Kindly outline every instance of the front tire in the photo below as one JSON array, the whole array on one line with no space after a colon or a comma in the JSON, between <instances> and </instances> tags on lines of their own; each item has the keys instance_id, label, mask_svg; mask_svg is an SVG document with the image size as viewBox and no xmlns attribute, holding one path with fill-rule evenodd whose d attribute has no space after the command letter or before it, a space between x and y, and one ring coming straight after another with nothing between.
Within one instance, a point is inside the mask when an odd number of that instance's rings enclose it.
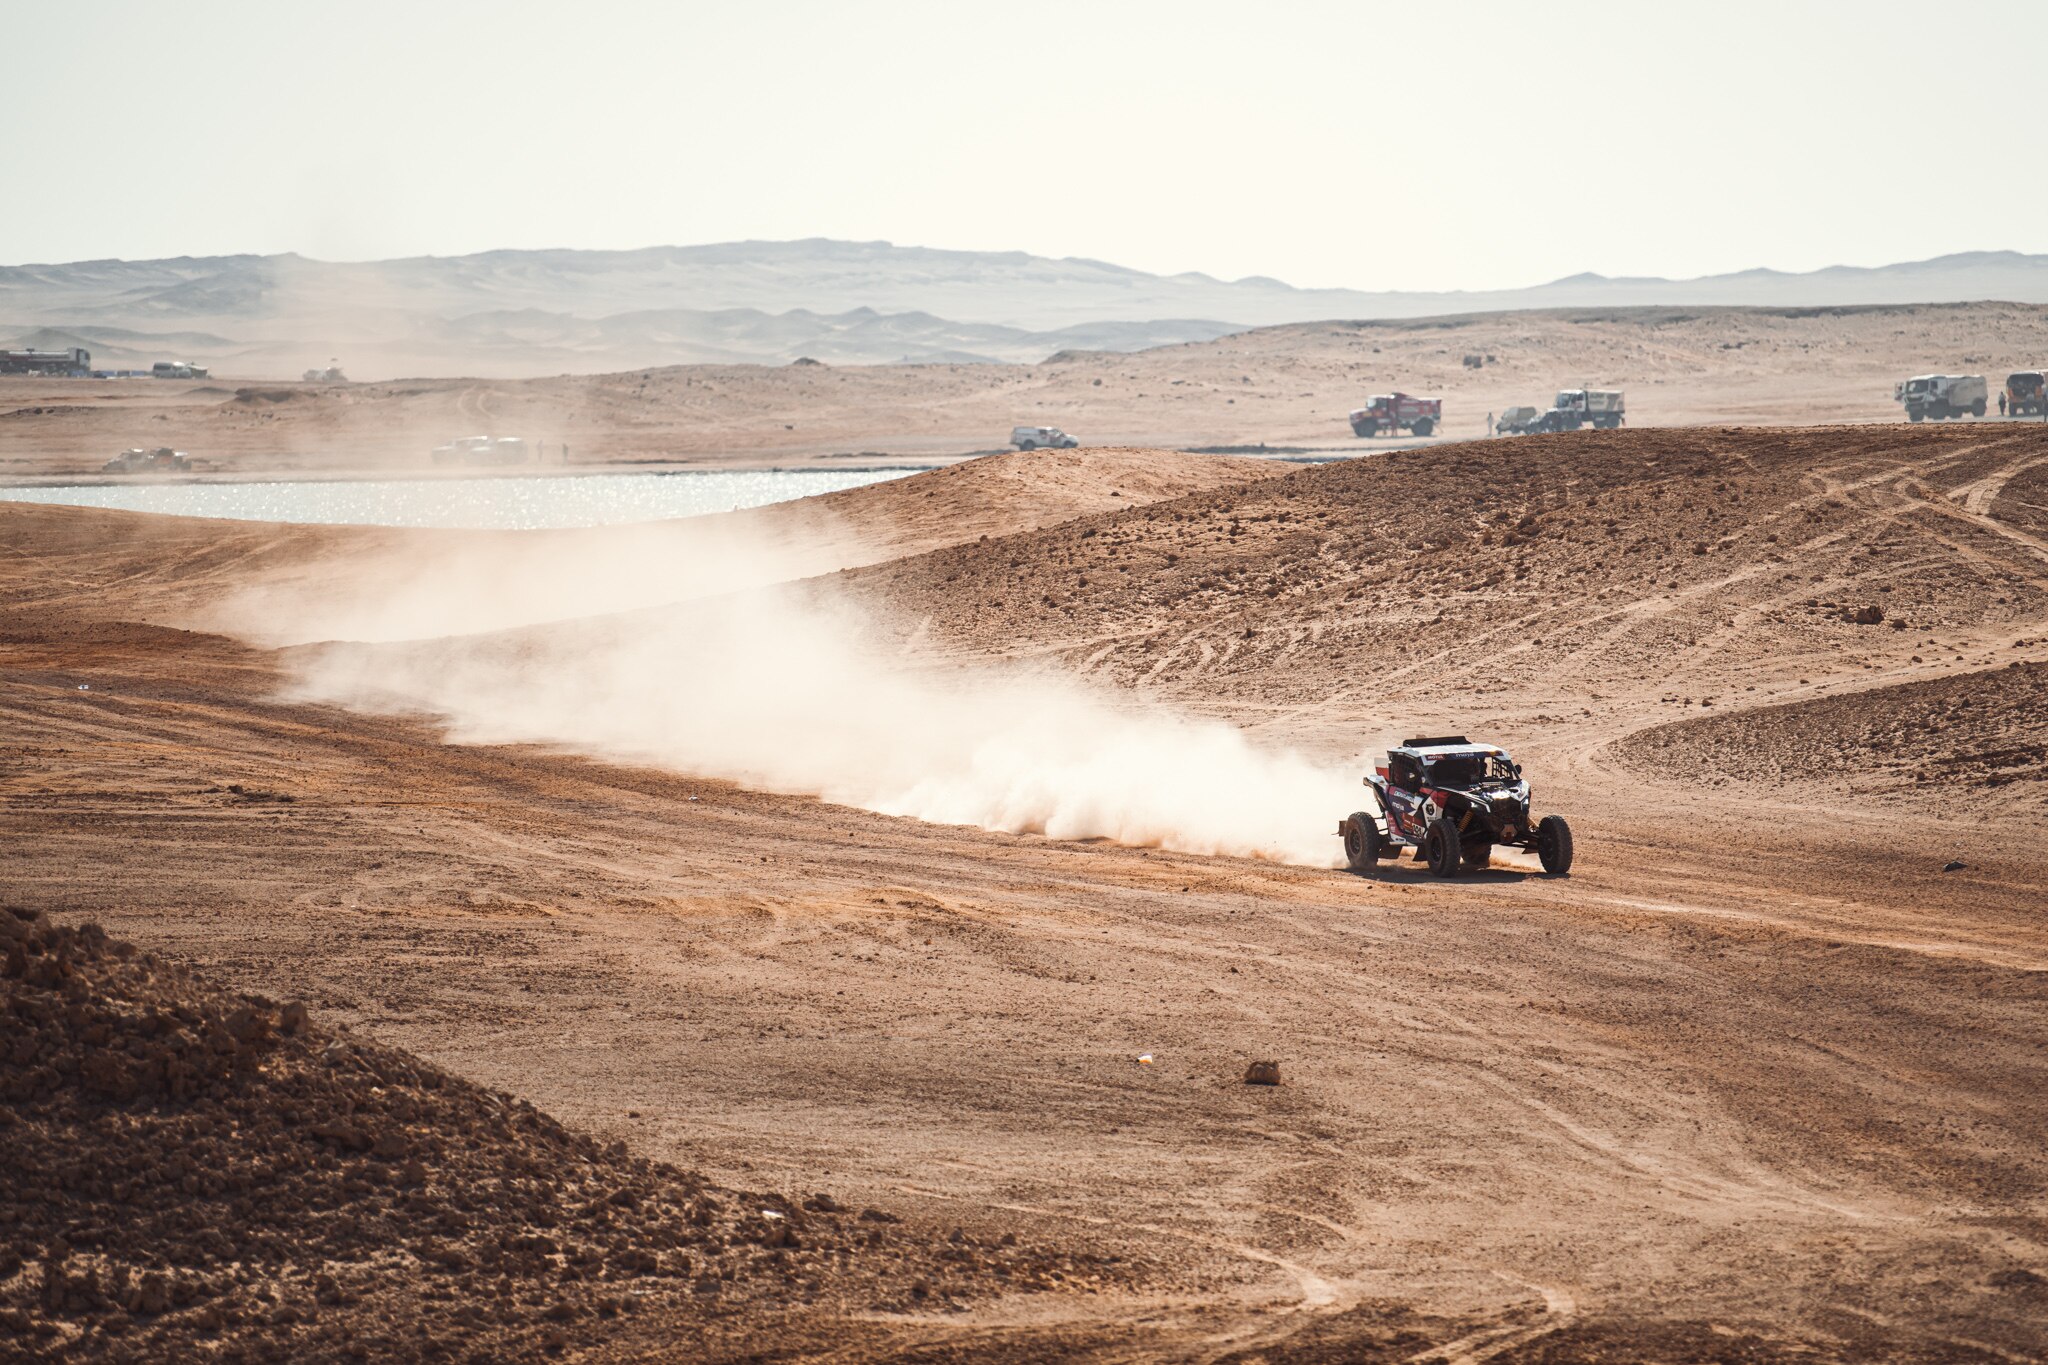
<instances>
[{"instance_id":1,"label":"front tire","mask_svg":"<svg viewBox=\"0 0 2048 1365\"><path fill-rule=\"evenodd\" d=\"M1542 866L1547 873L1561 875L1569 873L1574 854L1572 832L1564 818L1552 815L1544 817L1539 823L1537 831L1537 852Z\"/></svg>"},{"instance_id":2,"label":"front tire","mask_svg":"<svg viewBox=\"0 0 2048 1365\"><path fill-rule=\"evenodd\" d=\"M1362 438L1371 438L1377 435L1377 424L1372 422L1353 424L1353 429L1356 436Z\"/></svg>"},{"instance_id":3,"label":"front tire","mask_svg":"<svg viewBox=\"0 0 2048 1365\"><path fill-rule=\"evenodd\" d=\"M1034 450L1038 444L1035 441L1027 440L1019 443L1019 449L1026 452Z\"/></svg>"},{"instance_id":4,"label":"front tire","mask_svg":"<svg viewBox=\"0 0 2048 1365\"><path fill-rule=\"evenodd\" d=\"M1424 853L1432 873L1441 877L1457 876L1463 869L1463 857L1459 832L1455 824L1441 818L1429 825L1424 838Z\"/></svg>"},{"instance_id":5,"label":"front tire","mask_svg":"<svg viewBox=\"0 0 2048 1365\"><path fill-rule=\"evenodd\" d=\"M1349 869L1356 874L1375 870L1383 854L1384 838L1372 816L1363 812L1355 812L1346 823L1344 845Z\"/></svg>"}]
</instances>

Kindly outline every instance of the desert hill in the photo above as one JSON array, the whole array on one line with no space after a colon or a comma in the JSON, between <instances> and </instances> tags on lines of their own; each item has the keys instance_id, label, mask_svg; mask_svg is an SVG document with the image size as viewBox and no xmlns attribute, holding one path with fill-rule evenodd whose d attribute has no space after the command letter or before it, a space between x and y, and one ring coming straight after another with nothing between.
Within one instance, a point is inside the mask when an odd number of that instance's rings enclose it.
<instances>
[{"instance_id":1,"label":"desert hill","mask_svg":"<svg viewBox=\"0 0 2048 1365\"><path fill-rule=\"evenodd\" d=\"M2048 613L2048 545L2002 514L2016 499L2007 485L2048 465L2048 431L2020 425L1923 431L1895 428L1596 432L1391 453L1093 516L985 545L963 544L857 575L895 614L1000 652L1014 639L1125 684L1181 698L1227 696L1276 705L1450 696L1465 710L1576 691L1679 692L1724 706L1798 687L1800 674L1942 669L1959 649L1974 661L2034 634Z\"/></svg>"},{"instance_id":2,"label":"desert hill","mask_svg":"<svg viewBox=\"0 0 2048 1365\"><path fill-rule=\"evenodd\" d=\"M1226 282L1196 273L1160 276L1092 260L895 246L889 243L806 240L609 251L523 250L352 263L318 261L294 254L0 266L0 336L59 327L106 349L106 364L131 365L140 356L202 360L250 377L286 378L341 354L361 378L453 372L512 377L681 363L790 360L801 354L844 363L969 360L1035 361L1068 346L1123 351L1259 326L1332 318L1387 319L1531 309L1684 306L1830 307L1985 300L2048 303L2048 257L1978 251L1874 268L1838 266L1806 273L1753 270L1689 280L1578 275L1530 288L1468 292L1302 289L1262 276Z\"/></svg>"},{"instance_id":3,"label":"desert hill","mask_svg":"<svg viewBox=\"0 0 2048 1365\"><path fill-rule=\"evenodd\" d=\"M691 366L530 380L432 379L357 385L0 381L0 476L90 476L109 455L129 445L174 444L219 473L386 471L425 468L431 447L466 433L524 434L573 467L661 464L736 466L944 460L1004 447L1015 424L1057 424L1088 444L1244 451L1370 452L1389 443L1354 439L1345 415L1373 394L1395 390L1444 398L1444 438L1484 436L1486 418L1518 403L1547 407L1558 389L1589 384L1624 389L1631 426L1901 421L1893 385L1914 373L1984 373L1996 389L2011 370L2048 365L2048 308L2026 304L1803 309L1651 308L1509 313L1406 321L1300 324L1126 354L1075 351L1037 365Z\"/></svg>"}]
</instances>

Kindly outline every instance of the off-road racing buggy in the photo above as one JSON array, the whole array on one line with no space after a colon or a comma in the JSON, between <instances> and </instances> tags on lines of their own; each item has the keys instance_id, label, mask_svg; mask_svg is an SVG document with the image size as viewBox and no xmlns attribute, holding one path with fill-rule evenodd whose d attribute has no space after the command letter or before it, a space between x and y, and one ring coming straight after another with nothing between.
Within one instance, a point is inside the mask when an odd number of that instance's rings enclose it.
<instances>
[{"instance_id":1,"label":"off-road racing buggy","mask_svg":"<svg viewBox=\"0 0 2048 1365\"><path fill-rule=\"evenodd\" d=\"M1457 735L1408 739L1388 752L1387 763L1363 780L1374 796L1378 811L1357 811L1338 825L1351 871L1364 872L1412 847L1437 876L1449 876L1486 867L1494 844L1535 850L1546 873L1568 873L1573 857L1572 834L1566 821L1556 814L1533 818L1531 786L1504 750Z\"/></svg>"}]
</instances>

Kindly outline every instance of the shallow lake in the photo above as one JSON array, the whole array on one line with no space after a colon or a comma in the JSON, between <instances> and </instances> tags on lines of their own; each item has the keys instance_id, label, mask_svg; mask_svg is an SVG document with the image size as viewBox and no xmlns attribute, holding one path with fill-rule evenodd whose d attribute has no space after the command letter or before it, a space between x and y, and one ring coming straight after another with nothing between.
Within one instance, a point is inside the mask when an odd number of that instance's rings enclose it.
<instances>
[{"instance_id":1,"label":"shallow lake","mask_svg":"<svg viewBox=\"0 0 2048 1365\"><path fill-rule=\"evenodd\" d=\"M833 470L700 471L639 474L342 481L285 481L218 483L151 483L0 488L0 500L107 508L188 516L301 523L492 529L540 529L604 525L678 518L757 506L872 484L918 471L906 467Z\"/></svg>"}]
</instances>

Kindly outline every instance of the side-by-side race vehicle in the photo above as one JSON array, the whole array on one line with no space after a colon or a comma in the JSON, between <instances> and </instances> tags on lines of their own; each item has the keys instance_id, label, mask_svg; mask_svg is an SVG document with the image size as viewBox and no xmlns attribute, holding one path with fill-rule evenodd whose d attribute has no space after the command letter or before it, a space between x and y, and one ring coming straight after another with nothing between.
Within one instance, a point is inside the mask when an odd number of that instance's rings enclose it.
<instances>
[{"instance_id":1,"label":"side-by-side race vehicle","mask_svg":"<svg viewBox=\"0 0 2048 1365\"><path fill-rule=\"evenodd\" d=\"M1567 874L1573 859L1572 833L1566 821L1558 815L1533 816L1531 787L1505 750L1457 735L1408 739L1388 752L1386 764L1364 779L1379 809L1355 812L1338 825L1351 871L1366 872L1410 847L1441 877L1485 868L1495 844L1535 851L1546 873Z\"/></svg>"}]
</instances>

